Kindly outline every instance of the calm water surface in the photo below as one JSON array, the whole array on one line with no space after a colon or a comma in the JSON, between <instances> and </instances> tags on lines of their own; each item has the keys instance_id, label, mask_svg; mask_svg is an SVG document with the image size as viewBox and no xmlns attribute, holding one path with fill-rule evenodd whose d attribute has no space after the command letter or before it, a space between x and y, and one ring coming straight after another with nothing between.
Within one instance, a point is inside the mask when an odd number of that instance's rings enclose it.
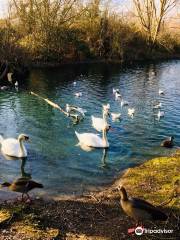
<instances>
[{"instance_id":1,"label":"calm water surface","mask_svg":"<svg viewBox=\"0 0 180 240\"><path fill-rule=\"evenodd\" d=\"M7 137L14 137L23 132L29 134L31 142L26 144L29 154L26 163L19 160L9 160L0 154L0 181L11 181L25 174L31 174L32 178L43 183L45 187L42 193L46 193L57 196L62 193L66 194L81 193L81 191L93 189L104 185L113 181L124 169L141 163L151 158L168 154L172 152L171 150L159 147L160 143L165 137L173 135L177 146L180 145L180 61L163 62L163 63L140 65L130 68L122 68L119 66L109 66L100 64L80 65L55 69L40 69L32 70L26 86L18 91L0 92L0 133ZM122 112L122 119L119 123L110 121L113 130L108 133L108 138L110 145L109 151L105 154L102 149L98 149L87 152L76 146L78 142L74 132L96 132L91 126L91 115L101 116L101 106L105 103L110 103L112 112ZM86 119L75 126L70 119L65 117L62 113L48 105L43 101L29 94L29 91L34 91L43 96L48 98L64 107L66 103L77 105L87 109ZM121 109L119 102L115 101L112 92L112 87L119 88L124 99L128 101L136 110L134 120L127 116L127 108ZM153 103L158 100L162 102L165 113L165 117L158 121L155 119L152 107ZM82 91L84 95L80 98L75 98L73 93ZM160 97L158 93L159 88L165 91L165 95ZM74 81L78 82L76 86L72 85Z\"/></svg>"}]
</instances>

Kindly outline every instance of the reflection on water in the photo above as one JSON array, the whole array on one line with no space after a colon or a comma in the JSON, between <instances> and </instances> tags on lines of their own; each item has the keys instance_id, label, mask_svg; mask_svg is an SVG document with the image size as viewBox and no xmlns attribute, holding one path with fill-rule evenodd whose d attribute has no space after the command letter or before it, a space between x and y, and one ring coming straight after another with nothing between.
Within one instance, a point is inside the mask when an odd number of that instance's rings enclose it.
<instances>
[{"instance_id":1,"label":"reflection on water","mask_svg":"<svg viewBox=\"0 0 180 240\"><path fill-rule=\"evenodd\" d=\"M28 153L28 157L26 161L12 160L7 160L4 156L0 155L0 178L7 181L10 181L19 177L19 175L24 176L31 177L45 186L44 190L51 194L57 195L63 193L81 192L81 188L86 189L91 189L95 187L104 185L112 181L120 172L129 167L143 162L148 159L158 156L169 154L173 150L160 147L161 141L168 136L174 136L176 145L180 144L180 77L180 61L171 61L158 64L152 64L140 65L129 68L122 68L116 64L110 66L101 64L81 65L65 67L57 69L36 69L32 71L27 84L25 88L8 92L0 92L0 132L6 137L15 137L22 133L27 133L30 137L31 143L27 144ZM91 124L91 115L102 117L102 104L109 103L111 107L111 112L121 112L121 121L114 121L108 120L113 129L108 134L108 139L110 147L107 153L101 149L84 149L76 146L78 142L74 132L89 132L96 133ZM49 99L65 108L67 103L79 106L87 110L85 119L79 123L75 124L61 113L43 101L29 94L30 90L36 92L42 96ZM119 88L124 100L128 101L131 108L135 107L135 114L133 119L128 116L128 107L121 108L119 101L115 101L112 91L113 88ZM153 108L154 102L162 102L162 110L166 115L158 121L156 119L157 110ZM165 95L160 97L158 93L159 89L164 90ZM83 92L82 96L77 98L73 95L77 92ZM72 84L75 80L76 84Z\"/></svg>"}]
</instances>

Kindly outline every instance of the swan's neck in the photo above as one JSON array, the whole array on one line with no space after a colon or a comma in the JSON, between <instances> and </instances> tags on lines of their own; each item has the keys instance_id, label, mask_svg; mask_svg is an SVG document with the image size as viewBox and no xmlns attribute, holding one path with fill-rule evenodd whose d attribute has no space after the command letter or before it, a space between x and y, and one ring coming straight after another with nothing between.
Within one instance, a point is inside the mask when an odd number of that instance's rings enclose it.
<instances>
[{"instance_id":1,"label":"swan's neck","mask_svg":"<svg viewBox=\"0 0 180 240\"><path fill-rule=\"evenodd\" d=\"M25 151L23 141L22 139L19 139L19 142L22 155L23 157L25 155Z\"/></svg>"},{"instance_id":2,"label":"swan's neck","mask_svg":"<svg viewBox=\"0 0 180 240\"><path fill-rule=\"evenodd\" d=\"M107 114L104 110L103 112L103 118L106 123L107 123Z\"/></svg>"},{"instance_id":3,"label":"swan's neck","mask_svg":"<svg viewBox=\"0 0 180 240\"><path fill-rule=\"evenodd\" d=\"M106 148L108 146L108 142L107 137L106 130L103 130L103 139L102 137L104 145Z\"/></svg>"}]
</instances>

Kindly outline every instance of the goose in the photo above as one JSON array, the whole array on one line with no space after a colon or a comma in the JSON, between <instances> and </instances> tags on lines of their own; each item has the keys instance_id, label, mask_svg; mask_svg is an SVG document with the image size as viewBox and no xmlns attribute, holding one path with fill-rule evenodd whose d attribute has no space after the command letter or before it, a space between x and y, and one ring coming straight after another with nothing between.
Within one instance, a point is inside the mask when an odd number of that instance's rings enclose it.
<instances>
[{"instance_id":1,"label":"goose","mask_svg":"<svg viewBox=\"0 0 180 240\"><path fill-rule=\"evenodd\" d=\"M120 93L120 91L117 87L116 89L114 88L113 88L113 94L118 93Z\"/></svg>"},{"instance_id":2,"label":"goose","mask_svg":"<svg viewBox=\"0 0 180 240\"><path fill-rule=\"evenodd\" d=\"M130 104L128 102L122 99L121 102L121 108L124 106L128 106Z\"/></svg>"},{"instance_id":3,"label":"goose","mask_svg":"<svg viewBox=\"0 0 180 240\"><path fill-rule=\"evenodd\" d=\"M122 97L120 93L118 92L116 92L115 95L115 100L117 100L117 101L121 99Z\"/></svg>"},{"instance_id":4,"label":"goose","mask_svg":"<svg viewBox=\"0 0 180 240\"><path fill-rule=\"evenodd\" d=\"M159 90L159 95L164 95L164 91L160 89Z\"/></svg>"},{"instance_id":5,"label":"goose","mask_svg":"<svg viewBox=\"0 0 180 240\"><path fill-rule=\"evenodd\" d=\"M113 121L117 120L121 118L121 113L111 113L111 116Z\"/></svg>"},{"instance_id":6,"label":"goose","mask_svg":"<svg viewBox=\"0 0 180 240\"><path fill-rule=\"evenodd\" d=\"M102 105L103 109L103 110L107 111L110 110L110 104L109 103L105 105Z\"/></svg>"},{"instance_id":7,"label":"goose","mask_svg":"<svg viewBox=\"0 0 180 240\"><path fill-rule=\"evenodd\" d=\"M103 130L105 126L108 126L107 119L106 119L108 115L109 117L109 112L104 110L103 108L103 118L99 118L95 117L92 115L91 118L92 122L92 126L98 131L99 131L99 132Z\"/></svg>"},{"instance_id":8,"label":"goose","mask_svg":"<svg viewBox=\"0 0 180 240\"><path fill-rule=\"evenodd\" d=\"M2 183L1 186L4 187L8 187L8 189L15 192L19 192L22 193L22 201L24 200L24 196L25 194L30 201L31 201L30 197L28 193L30 191L36 188L43 188L43 185L40 183L34 181L30 179L22 177L23 178L19 178L11 183L7 182Z\"/></svg>"},{"instance_id":9,"label":"goose","mask_svg":"<svg viewBox=\"0 0 180 240\"><path fill-rule=\"evenodd\" d=\"M134 117L135 109L133 108L129 108L128 111L128 115L133 118Z\"/></svg>"},{"instance_id":10,"label":"goose","mask_svg":"<svg viewBox=\"0 0 180 240\"><path fill-rule=\"evenodd\" d=\"M76 97L81 97L82 96L82 92L78 92L76 93L75 94Z\"/></svg>"},{"instance_id":11,"label":"goose","mask_svg":"<svg viewBox=\"0 0 180 240\"><path fill-rule=\"evenodd\" d=\"M79 141L80 146L81 145L85 145L89 147L98 148L108 148L109 146L109 144L107 138L107 134L106 136L108 129L109 131L109 127L107 126L105 126L103 130L103 134L102 138L96 134L92 133L81 133L81 134L75 131L75 133Z\"/></svg>"},{"instance_id":12,"label":"goose","mask_svg":"<svg viewBox=\"0 0 180 240\"><path fill-rule=\"evenodd\" d=\"M153 106L153 109L158 109L162 108L162 103L161 102Z\"/></svg>"},{"instance_id":13,"label":"goose","mask_svg":"<svg viewBox=\"0 0 180 240\"><path fill-rule=\"evenodd\" d=\"M30 137L24 134L20 134L18 137L18 139L13 138L3 139L2 135L1 137L0 135L1 150L3 154L13 157L21 158L22 157L27 157L27 151L23 143L23 141L28 141Z\"/></svg>"},{"instance_id":14,"label":"goose","mask_svg":"<svg viewBox=\"0 0 180 240\"><path fill-rule=\"evenodd\" d=\"M159 209L148 202L144 200L136 198L128 198L128 196L126 190L123 186L120 186L119 188L121 200L120 199L121 206L123 210L127 215L131 217L135 220L137 224L144 221L148 220L153 221L158 221L156 220L162 221L166 221L168 216Z\"/></svg>"},{"instance_id":15,"label":"goose","mask_svg":"<svg viewBox=\"0 0 180 240\"><path fill-rule=\"evenodd\" d=\"M173 147L174 144L173 143L174 137L172 136L164 140L161 144L162 147L168 147L169 148Z\"/></svg>"}]
</instances>

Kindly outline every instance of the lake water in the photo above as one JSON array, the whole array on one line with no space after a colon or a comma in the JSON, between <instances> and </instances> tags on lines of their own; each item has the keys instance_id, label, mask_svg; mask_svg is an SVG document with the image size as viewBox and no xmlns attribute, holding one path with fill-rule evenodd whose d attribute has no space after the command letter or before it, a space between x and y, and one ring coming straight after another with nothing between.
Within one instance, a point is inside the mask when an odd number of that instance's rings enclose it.
<instances>
[{"instance_id":1,"label":"lake water","mask_svg":"<svg viewBox=\"0 0 180 240\"><path fill-rule=\"evenodd\" d=\"M88 64L62 67L57 69L38 69L32 70L26 85L18 91L0 91L0 133L7 137L16 137L20 133L27 133L32 141L26 144L28 151L28 158L24 166L20 160L9 160L0 154L0 182L5 181L11 181L19 177L25 173L31 174L32 178L44 184L43 192L52 195L79 193L85 190L91 190L95 188L100 187L112 182L123 170L141 163L154 157L170 154L173 150L160 147L161 141L168 136L174 135L176 146L180 145L180 60L153 64L137 65L129 68L116 65L94 64ZM109 131L108 136L110 147L105 157L103 149L98 149L87 152L76 146L78 142L74 132L96 132L91 125L91 115L101 116L102 105L106 103L110 103L112 112L122 112L122 120L118 122L109 121L112 127L112 131ZM31 90L43 96L64 107L66 103L77 105L87 110L85 119L77 125L73 124L70 118L65 117L62 113L48 105L42 100L29 94ZM130 107L134 107L136 111L133 119L128 116L126 107L121 109L120 102L114 100L112 92L112 87L119 88L123 98L129 102ZM165 117L157 122L152 106L155 101L161 101L163 106L162 110L165 112ZM74 96L74 92L83 92L82 97L78 98ZM165 96L159 96L158 92L159 88L165 92ZM76 86L72 85L75 80L77 82Z\"/></svg>"}]
</instances>

